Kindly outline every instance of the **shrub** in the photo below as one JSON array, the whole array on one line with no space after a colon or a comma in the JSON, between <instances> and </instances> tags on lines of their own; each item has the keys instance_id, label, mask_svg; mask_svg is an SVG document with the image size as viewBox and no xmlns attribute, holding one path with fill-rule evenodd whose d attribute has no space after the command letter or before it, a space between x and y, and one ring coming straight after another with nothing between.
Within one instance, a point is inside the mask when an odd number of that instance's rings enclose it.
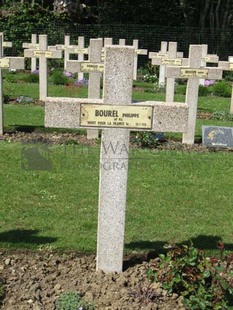
<instances>
[{"instance_id":1,"label":"shrub","mask_svg":"<svg viewBox=\"0 0 233 310\"><path fill-rule=\"evenodd\" d=\"M80 294L73 292L65 292L61 294L55 302L55 310L94 310L95 308L95 306L94 305L83 300L82 299L80 295Z\"/></svg>"},{"instance_id":2,"label":"shrub","mask_svg":"<svg viewBox=\"0 0 233 310\"><path fill-rule=\"evenodd\" d=\"M185 85L180 84L176 84L175 89L175 93L178 94L182 95L186 95L186 90L187 86Z\"/></svg>"},{"instance_id":3,"label":"shrub","mask_svg":"<svg viewBox=\"0 0 233 310\"><path fill-rule=\"evenodd\" d=\"M211 119L213 119L225 121L233 121L233 114L231 114L226 111L217 111L213 113L211 117Z\"/></svg>"},{"instance_id":4,"label":"shrub","mask_svg":"<svg viewBox=\"0 0 233 310\"><path fill-rule=\"evenodd\" d=\"M201 96L207 96L209 93L208 87L201 85L199 85L199 90L198 95Z\"/></svg>"},{"instance_id":5,"label":"shrub","mask_svg":"<svg viewBox=\"0 0 233 310\"><path fill-rule=\"evenodd\" d=\"M143 79L144 79L145 82L150 83L154 83L158 81L158 79L156 75L155 74L151 74L147 73L148 74L145 74Z\"/></svg>"},{"instance_id":6,"label":"shrub","mask_svg":"<svg viewBox=\"0 0 233 310\"><path fill-rule=\"evenodd\" d=\"M223 97L231 97L231 94L232 90L230 85L225 81L218 81L218 82L214 84L215 85L208 87L210 88L213 95Z\"/></svg>"},{"instance_id":7,"label":"shrub","mask_svg":"<svg viewBox=\"0 0 233 310\"><path fill-rule=\"evenodd\" d=\"M7 85L5 85L3 89L3 103L5 104L9 103L10 99L12 95L13 91L11 87Z\"/></svg>"},{"instance_id":8,"label":"shrub","mask_svg":"<svg viewBox=\"0 0 233 310\"><path fill-rule=\"evenodd\" d=\"M189 246L184 245L181 247L175 246L165 255L160 255L160 260L159 264L154 266L147 272L150 279L161 283L163 288L167 290L170 293L174 293L183 296L183 302L187 309L229 309L229 306L232 305L233 291L233 284L232 277L233 273L232 269L233 255L225 256L223 254L224 247L222 243L219 245L220 251L220 258L206 258L203 251L201 251L191 245Z\"/></svg>"},{"instance_id":9,"label":"shrub","mask_svg":"<svg viewBox=\"0 0 233 310\"><path fill-rule=\"evenodd\" d=\"M65 76L63 72L59 70L54 70L51 76L51 80L53 84L58 85L67 85L69 82L69 78L66 76Z\"/></svg>"},{"instance_id":10,"label":"shrub","mask_svg":"<svg viewBox=\"0 0 233 310\"><path fill-rule=\"evenodd\" d=\"M82 87L87 87L88 85L88 81L89 83L88 79L84 78L82 79L76 80L74 83L75 86Z\"/></svg>"},{"instance_id":11,"label":"shrub","mask_svg":"<svg viewBox=\"0 0 233 310\"><path fill-rule=\"evenodd\" d=\"M164 134L162 133L149 132L145 132L139 131L141 132L137 132L134 138L134 140L133 142L137 144L139 147L146 148L153 148L157 147L160 143L160 140L162 140L164 136Z\"/></svg>"},{"instance_id":12,"label":"shrub","mask_svg":"<svg viewBox=\"0 0 233 310\"><path fill-rule=\"evenodd\" d=\"M154 92L159 93L166 93L166 84L159 85L159 83L155 83L154 86Z\"/></svg>"},{"instance_id":13,"label":"shrub","mask_svg":"<svg viewBox=\"0 0 233 310\"><path fill-rule=\"evenodd\" d=\"M16 72L11 72L9 71L5 74L4 75L5 82L6 81L10 83L17 83L18 79L17 78Z\"/></svg>"},{"instance_id":14,"label":"shrub","mask_svg":"<svg viewBox=\"0 0 233 310\"><path fill-rule=\"evenodd\" d=\"M232 82L233 80L233 72L224 72L224 78L227 82L228 81Z\"/></svg>"},{"instance_id":15,"label":"shrub","mask_svg":"<svg viewBox=\"0 0 233 310\"><path fill-rule=\"evenodd\" d=\"M39 83L39 75L34 73L30 73L32 74L29 74L23 78L23 81L27 83Z\"/></svg>"}]
</instances>

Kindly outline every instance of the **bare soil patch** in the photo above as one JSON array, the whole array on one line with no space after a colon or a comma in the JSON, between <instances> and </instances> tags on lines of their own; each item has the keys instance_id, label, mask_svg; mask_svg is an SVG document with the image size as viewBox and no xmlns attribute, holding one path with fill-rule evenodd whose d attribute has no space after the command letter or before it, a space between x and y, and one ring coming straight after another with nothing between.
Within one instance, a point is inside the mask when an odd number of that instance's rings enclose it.
<instances>
[{"instance_id":1,"label":"bare soil patch","mask_svg":"<svg viewBox=\"0 0 233 310\"><path fill-rule=\"evenodd\" d=\"M1 279L3 280L6 294L2 307L3 310L25 310L29 309L38 310L52 310L55 306L55 301L61 293L69 291L78 292L83 296L83 299L96 305L96 309L126 310L131 309L137 310L146 309L185 309L182 305L181 299L177 294L170 295L161 288L159 284L149 282L146 273L151 264L156 264L156 259L148 261L146 255L125 258L124 264L125 270L121 273L105 273L101 271L96 272L95 255L86 255L74 252L70 253L49 251L10 250L0 252L1 263L0 261ZM136 262L141 260L141 264Z\"/></svg>"}]
</instances>

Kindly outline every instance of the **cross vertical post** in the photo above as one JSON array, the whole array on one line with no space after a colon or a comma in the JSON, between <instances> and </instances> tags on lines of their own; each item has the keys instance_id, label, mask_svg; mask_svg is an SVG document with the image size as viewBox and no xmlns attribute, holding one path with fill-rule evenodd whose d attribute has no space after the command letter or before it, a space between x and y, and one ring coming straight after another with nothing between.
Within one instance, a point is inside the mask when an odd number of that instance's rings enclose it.
<instances>
[{"instance_id":1,"label":"cross vertical post","mask_svg":"<svg viewBox=\"0 0 233 310\"><path fill-rule=\"evenodd\" d=\"M172 102L174 101L175 83L175 78L171 78L167 77L166 90L166 102ZM168 58L171 59L176 59L177 57L177 42L169 42L168 49Z\"/></svg>"},{"instance_id":2,"label":"cross vertical post","mask_svg":"<svg viewBox=\"0 0 233 310\"><path fill-rule=\"evenodd\" d=\"M88 98L94 99L96 98L100 98L100 86L102 73L98 72L91 72L89 73L88 92ZM102 39L91 39L90 41L89 56L89 61L92 62L100 63L101 62L102 52L102 47L103 43ZM95 139L99 137L99 133L98 129L87 129L87 139Z\"/></svg>"},{"instance_id":3,"label":"cross vertical post","mask_svg":"<svg viewBox=\"0 0 233 310\"><path fill-rule=\"evenodd\" d=\"M67 71L74 73L79 72L84 72L89 74L88 93L88 98L100 98L100 83L102 74L104 69L104 65L101 61L103 55L102 44L103 46L102 39L90 39L89 56L89 61L83 61L71 60L67 61ZM87 139L95 139L99 137L97 129L87 129Z\"/></svg>"},{"instance_id":4,"label":"cross vertical post","mask_svg":"<svg viewBox=\"0 0 233 310\"><path fill-rule=\"evenodd\" d=\"M161 65L159 68L159 86L164 86L165 82L165 71L166 67L165 65ZM167 54L167 43L166 41L162 41L161 44L161 50L160 50L162 54Z\"/></svg>"},{"instance_id":5,"label":"cross vertical post","mask_svg":"<svg viewBox=\"0 0 233 310\"><path fill-rule=\"evenodd\" d=\"M129 141L129 129L118 129L106 129L102 131L100 162L99 200L98 240L97 241L97 269L103 269L109 272L113 271L122 272L122 267L124 240L125 218L125 211L127 187L128 163ZM134 57L135 52L134 48L128 47L126 53L122 53L122 47L111 47L111 54L108 47L106 48L105 63L106 67L104 73L104 89L103 100L104 104L124 105L131 104ZM117 170L107 169L106 165L113 166L114 163L124 168ZM115 151L115 148L125 149L123 152ZM114 256L114 262L111 260Z\"/></svg>"},{"instance_id":6,"label":"cross vertical post","mask_svg":"<svg viewBox=\"0 0 233 310\"><path fill-rule=\"evenodd\" d=\"M31 72L34 72L36 70L37 66L36 67L37 59L34 57L32 57L31 60ZM36 45L37 43L37 34L32 34L31 37L31 41L33 45Z\"/></svg>"},{"instance_id":7,"label":"cross vertical post","mask_svg":"<svg viewBox=\"0 0 233 310\"><path fill-rule=\"evenodd\" d=\"M190 77L188 80L187 85L186 97L186 101L189 105L189 109L188 128L187 132L183 134L183 138L182 142L185 143L189 144L193 144L194 142L196 123L197 107L198 97L199 83L199 79ZM202 47L201 46L197 46L191 45L189 51L189 68L200 68L201 66Z\"/></svg>"},{"instance_id":8,"label":"cross vertical post","mask_svg":"<svg viewBox=\"0 0 233 310\"><path fill-rule=\"evenodd\" d=\"M83 36L79 36L78 39L78 45L80 49L84 49L85 42L84 42L85 40ZM79 53L78 55L78 59L79 61L83 61L84 59L84 55L83 53ZM79 72L78 75L78 79L80 80L84 78L84 74L83 72Z\"/></svg>"},{"instance_id":9,"label":"cross vertical post","mask_svg":"<svg viewBox=\"0 0 233 310\"><path fill-rule=\"evenodd\" d=\"M45 57L41 57L39 60L39 82L40 94L40 98L41 100L45 99L48 95L48 71L47 60ZM39 35L39 50L44 51L46 51L48 48L47 35Z\"/></svg>"},{"instance_id":10,"label":"cross vertical post","mask_svg":"<svg viewBox=\"0 0 233 310\"><path fill-rule=\"evenodd\" d=\"M67 61L69 60L69 54L70 54L68 50L68 49L65 48L64 51L64 69L65 71ZM69 35L65 35L64 42L64 46L69 46L70 44L70 37Z\"/></svg>"},{"instance_id":11,"label":"cross vertical post","mask_svg":"<svg viewBox=\"0 0 233 310\"><path fill-rule=\"evenodd\" d=\"M126 45L126 40L124 39L119 39L119 45L123 46Z\"/></svg>"},{"instance_id":12,"label":"cross vertical post","mask_svg":"<svg viewBox=\"0 0 233 310\"><path fill-rule=\"evenodd\" d=\"M113 39L111 38L104 38L104 47L107 45L112 45L113 43Z\"/></svg>"},{"instance_id":13,"label":"cross vertical post","mask_svg":"<svg viewBox=\"0 0 233 310\"><path fill-rule=\"evenodd\" d=\"M206 44L202 44L202 48L201 67L205 67L206 65L206 63L205 58L208 52L208 45ZM199 85L203 85L204 86L205 79L200 79L199 81Z\"/></svg>"},{"instance_id":14,"label":"cross vertical post","mask_svg":"<svg viewBox=\"0 0 233 310\"><path fill-rule=\"evenodd\" d=\"M134 70L133 79L136 80L137 80L137 73L138 61L138 57L137 52L134 57ZM133 45L136 51L138 48L138 44L139 46L138 40L133 40Z\"/></svg>"}]
</instances>

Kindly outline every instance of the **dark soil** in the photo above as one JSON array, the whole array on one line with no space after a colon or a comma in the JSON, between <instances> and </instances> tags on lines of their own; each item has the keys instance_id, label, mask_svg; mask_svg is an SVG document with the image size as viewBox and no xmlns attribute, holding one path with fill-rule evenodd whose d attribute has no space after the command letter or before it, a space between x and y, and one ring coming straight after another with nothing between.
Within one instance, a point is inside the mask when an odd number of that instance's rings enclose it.
<instances>
[{"instance_id":1,"label":"dark soil","mask_svg":"<svg viewBox=\"0 0 233 310\"><path fill-rule=\"evenodd\" d=\"M25 310L29 309L38 310L51 310L55 309L55 301L62 292L79 292L85 301L91 302L95 304L97 309L125 310L132 309L136 310L147 309L183 309L181 298L175 294L170 295L165 291L156 283L152 283L148 280L146 272L150 267L150 265L156 263L156 259L149 262L144 261L139 264L135 264L135 258L132 257L125 260L126 270L121 273L104 273L95 269L95 255L85 255L78 253L66 253L47 251L18 251L2 251L0 254L1 261L0 266L1 274L4 284L6 297L3 302L2 309L7 310ZM136 258L143 261L143 256Z\"/></svg>"}]
</instances>

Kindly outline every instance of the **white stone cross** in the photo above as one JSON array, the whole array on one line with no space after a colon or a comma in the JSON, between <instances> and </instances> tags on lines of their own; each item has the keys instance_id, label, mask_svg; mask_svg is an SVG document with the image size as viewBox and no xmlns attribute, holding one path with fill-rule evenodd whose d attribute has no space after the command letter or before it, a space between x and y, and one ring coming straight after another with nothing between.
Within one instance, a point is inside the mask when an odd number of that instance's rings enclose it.
<instances>
[{"instance_id":1,"label":"white stone cross","mask_svg":"<svg viewBox=\"0 0 233 310\"><path fill-rule=\"evenodd\" d=\"M201 67L205 67L207 64L208 63L218 63L219 61L219 57L215 54L208 54L208 45L206 44L202 44L202 54L201 63ZM205 81L205 79L200 79L199 84L200 85L204 85Z\"/></svg>"},{"instance_id":2,"label":"white stone cross","mask_svg":"<svg viewBox=\"0 0 233 310\"><path fill-rule=\"evenodd\" d=\"M151 59L151 66L155 65L159 66L159 86L164 86L165 82L165 73L166 67L167 65L180 66L184 65L183 66L187 64L187 59L183 57L183 52L177 52L177 42L169 42L167 51L167 42L163 41L161 43L161 49L158 53L154 52L149 52L149 59ZM174 88L175 82L172 78L169 82L170 85L167 87L166 96L166 101L173 101L174 99L174 89L172 92L172 88Z\"/></svg>"},{"instance_id":3,"label":"white stone cross","mask_svg":"<svg viewBox=\"0 0 233 310\"><path fill-rule=\"evenodd\" d=\"M169 132L184 132L187 130L188 110L188 103L169 103L152 101L136 103L132 104L132 82L135 51L134 47L107 46L105 56L105 66L103 88L104 93L102 99L57 98L51 97L45 99L45 127L72 128L97 128L102 129L100 161L99 196L98 226L97 247L97 270L102 270L105 272L121 272L123 262L126 198L127 190L128 161L129 153L129 140L130 130L139 130Z\"/></svg>"},{"instance_id":4,"label":"white stone cross","mask_svg":"<svg viewBox=\"0 0 233 310\"><path fill-rule=\"evenodd\" d=\"M2 37L2 56L4 56L4 54L3 49L6 48L12 47L12 42L6 41L4 41L4 33L2 32L0 32L0 34Z\"/></svg>"},{"instance_id":5,"label":"white stone cross","mask_svg":"<svg viewBox=\"0 0 233 310\"><path fill-rule=\"evenodd\" d=\"M139 41L135 39L134 41L133 39L133 45L135 49L136 52L134 58L134 70L133 79L136 80L137 80L137 76L138 60L138 56L142 55L146 55L148 54L148 50L146 49L140 49L138 48L139 44Z\"/></svg>"},{"instance_id":6,"label":"white stone cross","mask_svg":"<svg viewBox=\"0 0 233 310\"><path fill-rule=\"evenodd\" d=\"M22 43L22 47L25 48L32 49L36 49L38 47L39 49L39 44L37 42L37 34L31 34L31 42L29 43ZM32 57L31 60L31 70L32 74L37 68L36 62L37 64L37 62L35 57Z\"/></svg>"},{"instance_id":7,"label":"white stone cross","mask_svg":"<svg viewBox=\"0 0 233 310\"><path fill-rule=\"evenodd\" d=\"M153 52L149 52L149 59L151 59L155 57L160 57L162 58L167 57L167 43L166 41L162 41L161 43L161 47L159 52L157 53ZM159 86L164 86L165 82L165 65L161 64L159 68Z\"/></svg>"},{"instance_id":8,"label":"white stone cross","mask_svg":"<svg viewBox=\"0 0 233 310\"><path fill-rule=\"evenodd\" d=\"M104 69L104 65L101 61L102 55L102 47L103 43L102 39L91 39L89 49L89 61L81 61L71 60L67 61L66 66L66 70L71 73L82 72L89 73L88 92L88 98L94 99L100 98L100 94L101 78ZM87 129L87 139L95 139L99 137L98 130L96 129Z\"/></svg>"},{"instance_id":9,"label":"white stone cross","mask_svg":"<svg viewBox=\"0 0 233 310\"><path fill-rule=\"evenodd\" d=\"M66 70L67 65L67 61L71 60L70 59L69 55L72 54L78 55L78 59L79 61L83 61L84 59L84 55L87 54L88 54L88 48L85 48L85 39L83 36L79 36L78 39L78 44L76 45L70 45L70 36L65 36L65 40L64 45L58 44L55 46L59 49L64 50L64 69ZM83 73L81 72L78 73L78 78L79 80L83 79Z\"/></svg>"},{"instance_id":10,"label":"white stone cross","mask_svg":"<svg viewBox=\"0 0 233 310\"><path fill-rule=\"evenodd\" d=\"M193 144L194 142L195 136L196 120L198 99L199 81L200 78L211 79L221 79L223 70L219 68L206 67L202 68L201 66L202 50L202 45L190 45L189 50L189 61L188 66L180 67L176 67L168 66L166 69L166 77L177 78L188 79L186 94L186 101L189 105L189 109L188 128L187 132L183 134L183 138L182 142L188 144Z\"/></svg>"},{"instance_id":11,"label":"white stone cross","mask_svg":"<svg viewBox=\"0 0 233 310\"><path fill-rule=\"evenodd\" d=\"M2 73L2 69L24 69L24 58L22 57L3 57L3 45L6 46L6 43L5 45L3 39L3 35L4 34L0 33L0 134L1 136L4 132L4 127L3 108L3 92Z\"/></svg>"},{"instance_id":12,"label":"white stone cross","mask_svg":"<svg viewBox=\"0 0 233 310\"><path fill-rule=\"evenodd\" d=\"M52 49L48 49L47 36L48 35L39 35L39 50L36 46L36 48L28 49L24 50L24 57L35 58L39 58L39 85L40 89L39 94L39 98L40 100L44 100L48 95L48 72L47 59L60 58L62 58L62 54L60 50Z\"/></svg>"},{"instance_id":13,"label":"white stone cross","mask_svg":"<svg viewBox=\"0 0 233 310\"><path fill-rule=\"evenodd\" d=\"M225 71L233 71L233 56L229 56L228 59L228 61L219 61L219 65L218 63L219 68L221 68ZM232 88L231 100L230 107L230 113L233 114L233 86Z\"/></svg>"},{"instance_id":14,"label":"white stone cross","mask_svg":"<svg viewBox=\"0 0 233 310\"><path fill-rule=\"evenodd\" d=\"M151 63L152 67L154 65L164 66L166 71L166 67L170 65L171 66L184 66L188 65L188 59L186 58L180 58L181 54L177 51L177 42L169 42L168 49L167 53L163 54L162 57L159 53L155 55L154 54L150 55L152 60ZM175 86L175 78L167 77L166 88L166 101L169 102L173 102L174 100Z\"/></svg>"}]
</instances>

